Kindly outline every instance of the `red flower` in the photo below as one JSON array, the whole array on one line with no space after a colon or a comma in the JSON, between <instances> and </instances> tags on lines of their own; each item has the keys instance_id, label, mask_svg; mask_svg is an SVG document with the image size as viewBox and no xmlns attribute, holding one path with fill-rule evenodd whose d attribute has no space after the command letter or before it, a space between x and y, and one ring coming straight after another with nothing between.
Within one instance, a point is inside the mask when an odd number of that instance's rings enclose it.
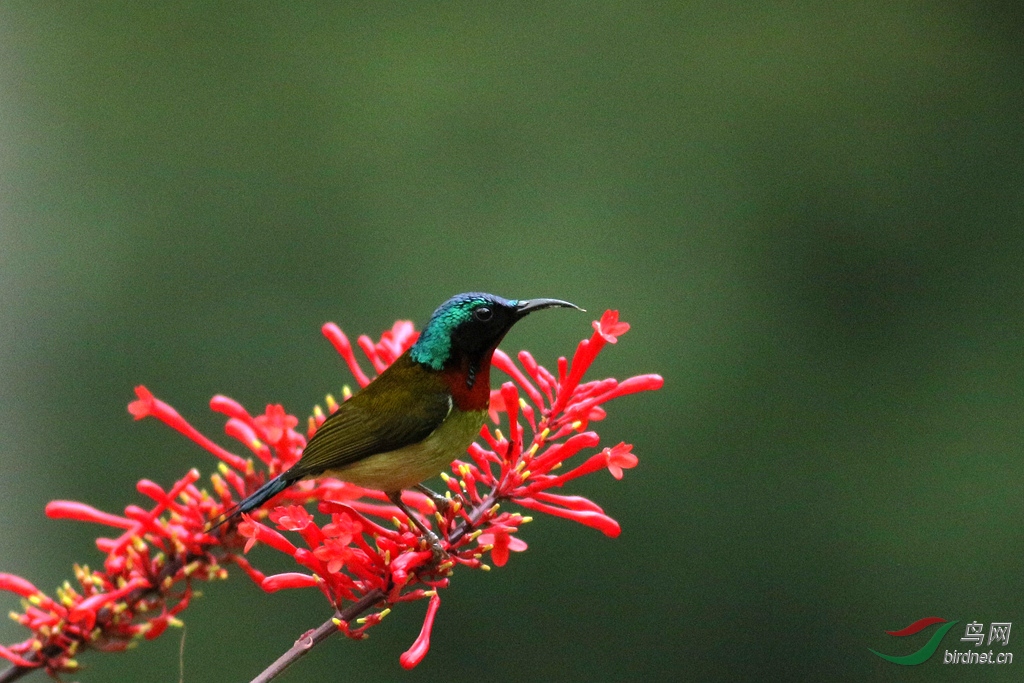
<instances>
[{"instance_id":1,"label":"red flower","mask_svg":"<svg viewBox=\"0 0 1024 683\"><path fill-rule=\"evenodd\" d=\"M630 452L632 447L630 444L621 443L612 448L606 448L601 452L607 463L608 470L614 478L621 480L623 477L623 469L629 469L635 467L638 462L638 458Z\"/></svg>"},{"instance_id":2,"label":"red flower","mask_svg":"<svg viewBox=\"0 0 1024 683\"><path fill-rule=\"evenodd\" d=\"M626 332L630 329L630 324L623 322L618 322L618 310L607 310L602 316L601 320L593 323L594 330L608 343L617 343L617 338Z\"/></svg>"},{"instance_id":3,"label":"red flower","mask_svg":"<svg viewBox=\"0 0 1024 683\"><path fill-rule=\"evenodd\" d=\"M303 507L295 505L275 507L270 513L269 517L279 528L291 531L300 531L308 527L313 521L312 515Z\"/></svg>"},{"instance_id":4,"label":"red flower","mask_svg":"<svg viewBox=\"0 0 1024 683\"><path fill-rule=\"evenodd\" d=\"M481 546L491 546L491 554L494 564L499 567L505 566L509 557L509 551L521 552L527 549L527 544L519 538L512 536L506 528L491 527L489 531L480 535L477 540Z\"/></svg>"},{"instance_id":5,"label":"red flower","mask_svg":"<svg viewBox=\"0 0 1024 683\"><path fill-rule=\"evenodd\" d=\"M332 573L336 573L340 571L351 558L353 554L352 550L348 544L349 541L336 538L326 538L321 546L314 550L314 555L323 562L327 563L327 570Z\"/></svg>"},{"instance_id":6,"label":"red flower","mask_svg":"<svg viewBox=\"0 0 1024 683\"><path fill-rule=\"evenodd\" d=\"M277 447L288 434L299 422L297 417L286 414L282 405L267 405L266 413L255 418L254 422L262 432L267 442Z\"/></svg>"},{"instance_id":7,"label":"red flower","mask_svg":"<svg viewBox=\"0 0 1024 683\"><path fill-rule=\"evenodd\" d=\"M606 417L604 405L616 397L660 388L663 382L658 375L583 381L599 351L630 329L613 310L605 312L570 360L561 357L553 373L523 350L514 359L497 350L492 364L512 378L491 394L491 417L502 429L485 427L463 460L452 462L452 476L444 475L450 501L439 510L420 493L406 492L403 498L436 533L448 557L439 564L418 528L381 494L328 478L296 484L280 494L272 511L256 510L211 531L210 526L245 497L299 460L306 438L294 431L300 420L275 403L254 417L238 402L220 395L211 399L210 408L227 416L225 433L240 443L245 456L230 452L201 433L171 407L140 385L128 409L135 418L156 417L221 460L210 482L213 494L197 487L199 472L194 469L168 489L145 479L136 486L152 507L126 506L123 515L104 512L81 502L54 501L46 507L47 516L101 524L116 530L112 538L97 538L97 547L106 554L101 572L75 567L77 586L65 584L52 599L23 578L0 573L0 589L23 597L26 607L14 617L32 634L25 641L0 648L0 656L23 668L43 667L50 675L77 670L76 652L86 648L123 650L136 638L156 638L169 627L181 625L176 616L191 603L193 581L227 577L226 565L236 565L266 592L295 588L317 588L342 616L334 623L348 636L359 639L388 613L390 607L353 620L378 606L430 598L421 633L399 662L408 669L419 663L429 650L431 629L451 572L458 566L487 569L481 555L489 549L494 566L505 566L510 554L528 548L518 533L531 518L501 509L508 503L581 523L616 537L620 526L596 504L584 497L551 493L582 476L606 469L618 480L639 461L625 442L596 452L601 438L587 426ZM357 342L376 374L382 371L417 340L413 324L400 320L376 342L362 335ZM300 570L266 576L243 556L259 542L291 557ZM360 387L370 382L345 334L330 322L322 330L345 361ZM326 414L318 405L308 420L310 436L324 421ZM312 503L331 518L321 526L307 507ZM327 413L337 410L336 400L327 396Z\"/></svg>"}]
</instances>

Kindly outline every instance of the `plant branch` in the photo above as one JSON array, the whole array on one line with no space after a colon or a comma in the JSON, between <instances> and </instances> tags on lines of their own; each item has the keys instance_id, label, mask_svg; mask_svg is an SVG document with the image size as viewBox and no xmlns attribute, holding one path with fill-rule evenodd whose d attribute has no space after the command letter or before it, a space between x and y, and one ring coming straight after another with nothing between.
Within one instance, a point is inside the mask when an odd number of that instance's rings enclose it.
<instances>
[{"instance_id":1,"label":"plant branch","mask_svg":"<svg viewBox=\"0 0 1024 683\"><path fill-rule=\"evenodd\" d=\"M312 648L326 640L339 630L334 622L335 618L350 622L357 618L376 604L385 599L385 595L380 589L374 589L345 609L339 612L315 629L308 632L298 639L291 647L254 679L249 683L267 683L275 678L296 661L307 654ZM455 544L468 532L472 530L486 511L492 507L499 499L496 486L470 513L470 521L462 521L449 536L449 544Z\"/></svg>"},{"instance_id":2,"label":"plant branch","mask_svg":"<svg viewBox=\"0 0 1024 683\"><path fill-rule=\"evenodd\" d=\"M0 674L0 683L9 683L17 680L30 672L35 670L35 668L24 667L15 665L12 665Z\"/></svg>"},{"instance_id":3,"label":"plant branch","mask_svg":"<svg viewBox=\"0 0 1024 683\"><path fill-rule=\"evenodd\" d=\"M378 589L374 589L344 610L339 612L315 629L306 633L295 642L293 646L283 654L260 674L255 678L250 683L266 683L272 680L296 661L307 654L314 647L327 639L339 630L334 622L335 618L350 622L385 598L384 593Z\"/></svg>"}]
</instances>

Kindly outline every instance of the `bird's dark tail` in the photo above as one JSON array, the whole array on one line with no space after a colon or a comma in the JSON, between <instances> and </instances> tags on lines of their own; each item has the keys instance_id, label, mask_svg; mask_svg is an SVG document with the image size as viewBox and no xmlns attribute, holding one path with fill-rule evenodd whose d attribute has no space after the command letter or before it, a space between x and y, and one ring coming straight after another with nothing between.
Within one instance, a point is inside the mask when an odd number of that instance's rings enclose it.
<instances>
[{"instance_id":1,"label":"bird's dark tail","mask_svg":"<svg viewBox=\"0 0 1024 683\"><path fill-rule=\"evenodd\" d=\"M292 484L294 480L285 478L285 473L270 480L238 504L219 517L208 526L207 532L212 531L227 522L242 514L256 509Z\"/></svg>"}]
</instances>

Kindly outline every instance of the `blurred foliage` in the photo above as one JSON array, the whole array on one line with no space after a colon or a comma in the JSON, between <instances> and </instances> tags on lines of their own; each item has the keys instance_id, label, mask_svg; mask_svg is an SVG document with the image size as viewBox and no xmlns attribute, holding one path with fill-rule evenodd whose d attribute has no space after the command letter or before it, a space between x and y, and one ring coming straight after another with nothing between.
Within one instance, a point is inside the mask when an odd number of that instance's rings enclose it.
<instances>
[{"instance_id":1,"label":"blurred foliage","mask_svg":"<svg viewBox=\"0 0 1024 683\"><path fill-rule=\"evenodd\" d=\"M492 681L786 680L1009 680L1014 668L952 669L937 662L895 671L866 648L900 653L884 632L933 613L949 619L1024 622L1022 326L1024 67L1020 14L1014 3L416 3L68 3L11 1L0 5L0 449L6 473L0 488L0 566L50 589L69 575L72 561L99 562L91 528L42 518L51 498L76 498L113 511L139 499L132 486L142 476L167 484L193 465L211 472L213 460L156 423L133 424L124 408L142 382L211 434L222 425L205 407L212 394L223 391L255 409L278 401L299 415L350 379L317 329L331 319L351 333L378 333L399 317L422 321L450 293L483 288L510 297L554 296L600 311L617 307L634 328L597 368L606 374L662 373L665 390L613 403L602 436L634 443L642 463L622 480L579 484L623 524L621 539L548 518L524 530L531 549L489 575L457 575L438 618L432 652L416 671L403 673L396 660L418 631L420 605L396 610L366 644L337 640L317 650L280 680L416 681L475 675ZM316 595L262 595L241 576L211 586L186 614L185 681L247 680L326 614ZM172 633L123 655L87 654L81 680L177 681L179 640ZM529 348L549 364L589 332L587 318L551 314L517 327L504 348ZM0 628L0 643L21 636L10 622Z\"/></svg>"}]
</instances>

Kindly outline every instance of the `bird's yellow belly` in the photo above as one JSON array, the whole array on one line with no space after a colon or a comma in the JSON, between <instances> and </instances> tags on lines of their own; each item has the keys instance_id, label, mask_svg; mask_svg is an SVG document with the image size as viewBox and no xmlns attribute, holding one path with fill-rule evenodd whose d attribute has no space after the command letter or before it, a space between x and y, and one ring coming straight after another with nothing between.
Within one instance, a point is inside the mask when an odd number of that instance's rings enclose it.
<instances>
[{"instance_id":1,"label":"bird's yellow belly","mask_svg":"<svg viewBox=\"0 0 1024 683\"><path fill-rule=\"evenodd\" d=\"M406 489L438 474L455 459L463 455L468 446L478 436L487 411L465 411L453 410L440 426L422 441L393 451L373 455L336 470L328 470L326 474L360 486L390 492Z\"/></svg>"}]
</instances>

